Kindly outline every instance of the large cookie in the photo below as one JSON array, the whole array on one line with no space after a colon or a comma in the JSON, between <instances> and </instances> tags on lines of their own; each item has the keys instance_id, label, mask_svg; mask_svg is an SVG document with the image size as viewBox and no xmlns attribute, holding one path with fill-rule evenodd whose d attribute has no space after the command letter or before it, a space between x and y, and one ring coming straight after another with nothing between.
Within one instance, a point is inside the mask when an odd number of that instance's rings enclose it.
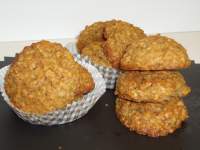
<instances>
[{"instance_id":1,"label":"large cookie","mask_svg":"<svg viewBox=\"0 0 200 150\"><path fill-rule=\"evenodd\" d=\"M15 59L7 73L5 79L5 90L11 101L16 107L25 112L29 113L40 114L44 114L54 110L62 108L76 100L77 100L85 94L91 91L94 87L94 82L89 72L83 67L76 62L73 57L68 50L61 45L56 43L52 43L47 41L40 41L42 42L35 43L30 46L25 47L23 50Z\"/></svg>"},{"instance_id":2,"label":"large cookie","mask_svg":"<svg viewBox=\"0 0 200 150\"><path fill-rule=\"evenodd\" d=\"M123 56L120 63L120 68L124 70L169 70L186 68L190 66L191 62L188 57L186 50L183 46L179 44L174 40L163 36L157 35L153 36L151 36L144 38L140 40L136 43L131 44L127 49L126 53Z\"/></svg>"},{"instance_id":3,"label":"large cookie","mask_svg":"<svg viewBox=\"0 0 200 150\"><path fill-rule=\"evenodd\" d=\"M164 104L152 103L139 103L128 101L118 98L116 101L116 112L117 116L121 123L131 130L132 131L134 131L139 134L146 135L153 137L166 136L166 135L174 132L177 128L181 127L182 122L186 120L188 117L188 113L186 108L182 100L178 99L175 99L175 98Z\"/></svg>"},{"instance_id":4,"label":"large cookie","mask_svg":"<svg viewBox=\"0 0 200 150\"><path fill-rule=\"evenodd\" d=\"M140 102L162 102L171 100L171 97L181 97L185 96L190 93L190 88L187 86L183 76L178 72L176 71L128 71L130 72L125 72L123 73L119 76L117 81L115 94L119 97L133 101Z\"/></svg>"}]
</instances>

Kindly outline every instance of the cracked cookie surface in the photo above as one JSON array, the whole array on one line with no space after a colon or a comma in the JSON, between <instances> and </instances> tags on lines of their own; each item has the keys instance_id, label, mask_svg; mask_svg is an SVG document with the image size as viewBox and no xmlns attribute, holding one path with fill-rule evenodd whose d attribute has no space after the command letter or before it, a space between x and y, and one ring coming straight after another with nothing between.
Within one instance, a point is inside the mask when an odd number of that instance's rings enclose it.
<instances>
[{"instance_id":1,"label":"cracked cookie surface","mask_svg":"<svg viewBox=\"0 0 200 150\"><path fill-rule=\"evenodd\" d=\"M183 76L179 72L175 71L129 71L121 74L118 78L116 85L116 89L115 94L119 97L133 101L140 102L162 102L171 100L171 97L183 97L189 94L191 89L187 86Z\"/></svg>"},{"instance_id":2,"label":"cracked cookie surface","mask_svg":"<svg viewBox=\"0 0 200 150\"><path fill-rule=\"evenodd\" d=\"M95 64L102 65L100 66L110 67L111 69L112 65L113 64L111 64L106 56L103 51L103 46L104 42L94 42L88 45L84 48L82 49L81 54L81 55L86 56Z\"/></svg>"},{"instance_id":3,"label":"cracked cookie surface","mask_svg":"<svg viewBox=\"0 0 200 150\"><path fill-rule=\"evenodd\" d=\"M125 54L123 56L120 63L120 68L124 70L170 70L186 68L190 66L191 65L191 61L190 61L185 48L174 40L163 36L157 35L153 35L155 36L149 36L140 40L136 43L131 44L127 49Z\"/></svg>"},{"instance_id":4,"label":"cracked cookie surface","mask_svg":"<svg viewBox=\"0 0 200 150\"><path fill-rule=\"evenodd\" d=\"M115 108L116 114L121 123L132 131L134 131L139 134L146 135L153 137L165 136L172 133L181 126L181 125L188 117L188 113L186 108L182 100L180 99L173 99L168 102L164 104L152 103L139 103L128 101L123 99L117 98Z\"/></svg>"},{"instance_id":5,"label":"cracked cookie surface","mask_svg":"<svg viewBox=\"0 0 200 150\"><path fill-rule=\"evenodd\" d=\"M119 68L120 61L125 52L128 45L135 42L140 39L145 37L147 35L145 35L143 30L133 25L123 21L117 21L113 23L106 26L105 29L104 35L106 39L104 46L104 49L105 53L109 60L112 64L114 68Z\"/></svg>"},{"instance_id":6,"label":"cracked cookie surface","mask_svg":"<svg viewBox=\"0 0 200 150\"><path fill-rule=\"evenodd\" d=\"M61 45L56 43L52 43L47 41L41 41L37 43L34 43L30 46L25 47L21 53L17 55L14 61L11 65L6 75L5 80L5 88L6 92L10 99L13 104L22 111L37 114L44 114L57 109L60 109L80 98L85 94L91 91L94 87L94 82L89 72L83 67L75 61L73 57L68 50Z\"/></svg>"}]
</instances>

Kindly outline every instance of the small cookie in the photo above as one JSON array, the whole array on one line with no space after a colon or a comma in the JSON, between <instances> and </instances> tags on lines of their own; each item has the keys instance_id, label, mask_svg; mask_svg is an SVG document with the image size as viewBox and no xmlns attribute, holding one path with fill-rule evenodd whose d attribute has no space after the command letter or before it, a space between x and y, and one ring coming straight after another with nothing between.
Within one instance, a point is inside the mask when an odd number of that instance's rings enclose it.
<instances>
[{"instance_id":1,"label":"small cookie","mask_svg":"<svg viewBox=\"0 0 200 150\"><path fill-rule=\"evenodd\" d=\"M123 99L117 98L116 103L116 114L121 123L131 130L131 131L135 131L136 133L153 137L165 136L171 133L172 133L181 126L182 122L186 120L188 117L188 113L186 108L182 100L175 98L172 99L168 102L164 104L152 103L139 103L128 101Z\"/></svg>"},{"instance_id":2,"label":"small cookie","mask_svg":"<svg viewBox=\"0 0 200 150\"><path fill-rule=\"evenodd\" d=\"M81 51L81 55L86 56L88 56L93 63L96 64L100 65L101 66L108 67L112 67L111 63L109 62L107 57L105 55L103 51L103 42L94 42L84 47Z\"/></svg>"},{"instance_id":3,"label":"small cookie","mask_svg":"<svg viewBox=\"0 0 200 150\"><path fill-rule=\"evenodd\" d=\"M22 52L16 57L14 61L11 65L6 75L5 80L5 90L12 103L19 109L23 111L28 113L39 114L44 114L62 108L76 100L77 100L85 94L91 91L94 87L94 83L93 79L91 75L86 69L76 62L70 52L65 48L61 45L57 43L53 43L46 41L40 41L24 48Z\"/></svg>"},{"instance_id":4,"label":"small cookie","mask_svg":"<svg viewBox=\"0 0 200 150\"><path fill-rule=\"evenodd\" d=\"M171 97L182 97L187 95L190 93L190 89L186 84L184 78L179 72L175 71L142 71L144 72L136 71L131 71L129 72L125 72L123 73L119 76L117 81L115 94L119 96L118 97L138 102L162 102L171 100Z\"/></svg>"},{"instance_id":5,"label":"small cookie","mask_svg":"<svg viewBox=\"0 0 200 150\"><path fill-rule=\"evenodd\" d=\"M105 29L104 36L106 39L106 41L104 45L104 52L112 64L114 68L119 68L120 60L123 55L124 54L126 49L129 44L134 42L140 39L145 37L144 31L139 28L134 26L133 25L126 22L120 21L116 21L106 25Z\"/></svg>"},{"instance_id":6,"label":"small cookie","mask_svg":"<svg viewBox=\"0 0 200 150\"><path fill-rule=\"evenodd\" d=\"M126 52L123 56L120 63L120 68L124 70L169 70L186 68L190 66L191 62L188 57L186 50L182 45L178 44L175 40L162 36L158 35L153 35L155 36L149 36L140 40L136 43L131 44L127 49Z\"/></svg>"}]
</instances>

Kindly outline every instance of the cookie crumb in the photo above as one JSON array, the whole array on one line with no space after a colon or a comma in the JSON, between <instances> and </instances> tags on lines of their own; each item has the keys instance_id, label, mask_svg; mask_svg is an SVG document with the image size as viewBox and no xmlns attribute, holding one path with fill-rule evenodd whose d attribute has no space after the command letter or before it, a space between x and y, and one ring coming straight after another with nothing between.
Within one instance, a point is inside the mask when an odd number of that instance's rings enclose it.
<instances>
[{"instance_id":1,"label":"cookie crumb","mask_svg":"<svg viewBox=\"0 0 200 150\"><path fill-rule=\"evenodd\" d=\"M106 102L105 107L109 107L109 103L108 105Z\"/></svg>"}]
</instances>

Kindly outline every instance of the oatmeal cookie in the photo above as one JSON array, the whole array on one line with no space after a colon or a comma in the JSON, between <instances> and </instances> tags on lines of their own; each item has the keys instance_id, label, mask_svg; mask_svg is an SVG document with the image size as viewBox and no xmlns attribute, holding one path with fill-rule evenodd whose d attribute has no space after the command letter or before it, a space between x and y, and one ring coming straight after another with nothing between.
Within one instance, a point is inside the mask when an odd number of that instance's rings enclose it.
<instances>
[{"instance_id":1,"label":"oatmeal cookie","mask_svg":"<svg viewBox=\"0 0 200 150\"><path fill-rule=\"evenodd\" d=\"M165 136L171 133L172 133L181 126L182 122L186 120L188 117L188 113L183 101L177 98L174 98L168 102L164 104L152 103L139 103L128 101L123 99L117 98L116 103L116 114L121 123L132 131L135 131L136 133L153 137Z\"/></svg>"},{"instance_id":2,"label":"oatmeal cookie","mask_svg":"<svg viewBox=\"0 0 200 150\"><path fill-rule=\"evenodd\" d=\"M188 95L191 89L187 86L183 76L179 72L175 71L128 71L130 72L125 72L120 75L117 81L115 94L119 97L125 99L138 102L161 102L168 101L172 99L171 97L182 97Z\"/></svg>"},{"instance_id":3,"label":"oatmeal cookie","mask_svg":"<svg viewBox=\"0 0 200 150\"><path fill-rule=\"evenodd\" d=\"M143 31L139 28L134 26L133 25L126 22L120 21L116 21L112 23L107 25L106 25L105 29L104 36L106 39L106 41L104 45L104 52L112 64L114 68L119 68L119 66L121 58L125 52L128 45L135 42L140 39L145 37L146 36Z\"/></svg>"},{"instance_id":4,"label":"oatmeal cookie","mask_svg":"<svg viewBox=\"0 0 200 150\"><path fill-rule=\"evenodd\" d=\"M44 114L54 110L62 108L76 100L77 100L85 94L91 91L94 87L94 82L91 75L86 69L76 62L73 57L68 50L61 45L56 43L52 43L47 41L40 41L24 48L22 52L18 54L14 61L11 65L6 75L5 80L5 89L8 96L13 104L19 109L26 112L37 114Z\"/></svg>"},{"instance_id":5,"label":"oatmeal cookie","mask_svg":"<svg viewBox=\"0 0 200 150\"><path fill-rule=\"evenodd\" d=\"M123 56L120 63L120 68L124 70L170 70L186 68L190 66L191 62L189 59L185 48L174 40L167 37L162 36L158 35L153 35L155 36L149 36L140 40L137 42L132 44L127 48L126 52Z\"/></svg>"}]
</instances>

